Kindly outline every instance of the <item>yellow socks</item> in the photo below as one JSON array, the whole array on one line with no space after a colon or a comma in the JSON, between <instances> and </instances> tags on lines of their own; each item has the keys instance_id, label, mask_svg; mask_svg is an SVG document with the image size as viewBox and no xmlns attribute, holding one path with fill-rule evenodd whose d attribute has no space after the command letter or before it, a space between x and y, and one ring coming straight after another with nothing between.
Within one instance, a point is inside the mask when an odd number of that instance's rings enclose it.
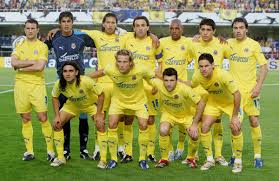
<instances>
[{"instance_id":1,"label":"yellow socks","mask_svg":"<svg viewBox=\"0 0 279 181\"><path fill-rule=\"evenodd\" d=\"M145 130L139 130L138 142L139 146L139 161L147 159L146 158L147 149L148 141L149 132L148 128Z\"/></svg>"},{"instance_id":2,"label":"yellow socks","mask_svg":"<svg viewBox=\"0 0 279 181\"><path fill-rule=\"evenodd\" d=\"M123 148L124 144L124 132L123 134L124 130L124 121L120 121L118 124L118 131L117 129L118 137L118 142L119 146L122 146Z\"/></svg>"},{"instance_id":3,"label":"yellow socks","mask_svg":"<svg viewBox=\"0 0 279 181\"><path fill-rule=\"evenodd\" d=\"M24 140L27 152L32 153L30 154L34 154L33 149L33 129L31 120L27 122L26 123L22 122L22 133Z\"/></svg>"},{"instance_id":4,"label":"yellow socks","mask_svg":"<svg viewBox=\"0 0 279 181\"><path fill-rule=\"evenodd\" d=\"M179 131L179 137L177 147L178 150L184 150L184 146L186 135L186 133L184 127L180 126L178 127Z\"/></svg>"},{"instance_id":5,"label":"yellow socks","mask_svg":"<svg viewBox=\"0 0 279 181\"><path fill-rule=\"evenodd\" d=\"M252 140L254 148L254 152L255 158L261 158L261 151L262 135L260 125L259 126L254 128L255 127L251 127L251 130Z\"/></svg>"},{"instance_id":6,"label":"yellow socks","mask_svg":"<svg viewBox=\"0 0 279 181\"><path fill-rule=\"evenodd\" d=\"M242 158L243 142L243 135L241 131L241 134L237 136L232 135L232 141L233 153L236 159L240 159Z\"/></svg>"},{"instance_id":7,"label":"yellow socks","mask_svg":"<svg viewBox=\"0 0 279 181\"><path fill-rule=\"evenodd\" d=\"M223 126L221 122L219 123L214 123L213 126L213 136L215 151L215 157L218 158L216 157L221 157L222 155L223 138Z\"/></svg>"},{"instance_id":8,"label":"yellow socks","mask_svg":"<svg viewBox=\"0 0 279 181\"><path fill-rule=\"evenodd\" d=\"M58 159L64 159L64 134L63 129L60 131L54 131L54 143L56 148L57 154Z\"/></svg>"},{"instance_id":9,"label":"yellow socks","mask_svg":"<svg viewBox=\"0 0 279 181\"><path fill-rule=\"evenodd\" d=\"M42 132L44 136L47 147L47 151L50 152L54 152L53 143L53 134L51 125L49 121L47 119L45 122L41 122L42 130Z\"/></svg>"},{"instance_id":10,"label":"yellow socks","mask_svg":"<svg viewBox=\"0 0 279 181\"><path fill-rule=\"evenodd\" d=\"M116 129L112 129L108 128L108 135L107 139L108 141L109 151L111 156L111 160L113 160L117 161L117 150L118 142L117 127Z\"/></svg>"},{"instance_id":11,"label":"yellow socks","mask_svg":"<svg viewBox=\"0 0 279 181\"><path fill-rule=\"evenodd\" d=\"M168 136L160 136L159 139L160 149L161 155L161 159L166 160L168 160L169 149L170 141L170 137Z\"/></svg>"},{"instance_id":12,"label":"yellow socks","mask_svg":"<svg viewBox=\"0 0 279 181\"><path fill-rule=\"evenodd\" d=\"M101 161L106 162L107 160L107 139L108 141L107 137L107 133L105 132L103 133L98 131L97 133L98 135L99 140L98 138L99 144L98 142L100 149L100 151ZM117 161L116 159L115 161Z\"/></svg>"},{"instance_id":13,"label":"yellow socks","mask_svg":"<svg viewBox=\"0 0 279 181\"><path fill-rule=\"evenodd\" d=\"M203 146L203 148L207 157L211 157L213 156L212 153L212 140L211 131L208 131L210 132L203 134L202 132L201 135L201 142Z\"/></svg>"},{"instance_id":14,"label":"yellow socks","mask_svg":"<svg viewBox=\"0 0 279 181\"><path fill-rule=\"evenodd\" d=\"M155 149L156 132L156 127L155 123L151 125L148 125L149 133L149 139L147 151L147 155L154 155Z\"/></svg>"},{"instance_id":15,"label":"yellow socks","mask_svg":"<svg viewBox=\"0 0 279 181\"><path fill-rule=\"evenodd\" d=\"M195 141L190 138L189 137L188 146L188 153L187 158L194 159L197 153L198 146L199 144L199 140L197 140Z\"/></svg>"},{"instance_id":16,"label":"yellow socks","mask_svg":"<svg viewBox=\"0 0 279 181\"><path fill-rule=\"evenodd\" d=\"M133 152L132 148L133 140L133 124L131 125L125 125L124 128L124 138L125 152L126 154L132 156L132 152Z\"/></svg>"}]
</instances>

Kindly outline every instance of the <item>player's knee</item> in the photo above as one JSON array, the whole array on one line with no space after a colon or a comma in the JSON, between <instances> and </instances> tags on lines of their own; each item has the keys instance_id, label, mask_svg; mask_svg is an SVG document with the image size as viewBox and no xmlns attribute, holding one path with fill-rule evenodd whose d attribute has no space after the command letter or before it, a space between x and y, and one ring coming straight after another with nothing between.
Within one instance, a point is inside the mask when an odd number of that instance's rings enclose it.
<instances>
[{"instance_id":1,"label":"player's knee","mask_svg":"<svg viewBox=\"0 0 279 181\"><path fill-rule=\"evenodd\" d=\"M53 125L52 126L54 131L61 131L63 127L62 126L61 124L53 123Z\"/></svg>"},{"instance_id":2,"label":"player's knee","mask_svg":"<svg viewBox=\"0 0 279 181\"><path fill-rule=\"evenodd\" d=\"M117 127L117 122L115 121L109 121L109 128L112 129L116 129Z\"/></svg>"},{"instance_id":3,"label":"player's knee","mask_svg":"<svg viewBox=\"0 0 279 181\"><path fill-rule=\"evenodd\" d=\"M198 135L195 137L190 136L190 139L193 141L198 141L199 138Z\"/></svg>"},{"instance_id":4,"label":"player's knee","mask_svg":"<svg viewBox=\"0 0 279 181\"><path fill-rule=\"evenodd\" d=\"M218 119L214 122L217 123L221 123L221 119Z\"/></svg>"},{"instance_id":5,"label":"player's knee","mask_svg":"<svg viewBox=\"0 0 279 181\"><path fill-rule=\"evenodd\" d=\"M164 126L160 126L160 136L165 136L169 135L169 129L168 128Z\"/></svg>"},{"instance_id":6,"label":"player's knee","mask_svg":"<svg viewBox=\"0 0 279 181\"><path fill-rule=\"evenodd\" d=\"M210 128L210 125L206 123L202 123L201 131L202 133L206 133L209 132Z\"/></svg>"},{"instance_id":7,"label":"player's knee","mask_svg":"<svg viewBox=\"0 0 279 181\"><path fill-rule=\"evenodd\" d=\"M241 133L241 129L239 129L235 127L231 126L231 131L232 135L237 136Z\"/></svg>"},{"instance_id":8,"label":"player's knee","mask_svg":"<svg viewBox=\"0 0 279 181\"><path fill-rule=\"evenodd\" d=\"M40 122L44 122L47 121L47 114L40 114L39 113L38 118Z\"/></svg>"},{"instance_id":9,"label":"player's knee","mask_svg":"<svg viewBox=\"0 0 279 181\"><path fill-rule=\"evenodd\" d=\"M253 127L258 127L259 125L259 120L257 116L251 116L250 119L250 126Z\"/></svg>"},{"instance_id":10,"label":"player's knee","mask_svg":"<svg viewBox=\"0 0 279 181\"><path fill-rule=\"evenodd\" d=\"M139 129L142 130L146 130L148 127L147 122L145 122L147 123L143 122L139 124Z\"/></svg>"},{"instance_id":11,"label":"player's knee","mask_svg":"<svg viewBox=\"0 0 279 181\"><path fill-rule=\"evenodd\" d=\"M148 119L147 123L149 124L147 125L153 125L155 121L155 120L154 116L150 116Z\"/></svg>"},{"instance_id":12,"label":"player's knee","mask_svg":"<svg viewBox=\"0 0 279 181\"><path fill-rule=\"evenodd\" d=\"M31 121L32 116L30 115L32 114L21 114L21 118L23 122L23 123L27 123L27 122Z\"/></svg>"}]
</instances>

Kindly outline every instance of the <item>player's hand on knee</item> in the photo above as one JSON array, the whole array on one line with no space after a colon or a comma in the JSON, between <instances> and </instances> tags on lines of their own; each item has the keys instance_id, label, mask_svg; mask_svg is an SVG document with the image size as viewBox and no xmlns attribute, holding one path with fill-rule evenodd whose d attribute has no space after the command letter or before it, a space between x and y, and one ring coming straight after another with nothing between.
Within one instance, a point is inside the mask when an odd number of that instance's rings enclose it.
<instances>
[{"instance_id":1,"label":"player's hand on knee","mask_svg":"<svg viewBox=\"0 0 279 181\"><path fill-rule=\"evenodd\" d=\"M58 131L62 129L62 124L61 120L59 116L56 116L53 123L53 129L56 131Z\"/></svg>"},{"instance_id":2,"label":"player's hand on knee","mask_svg":"<svg viewBox=\"0 0 279 181\"><path fill-rule=\"evenodd\" d=\"M233 116L230 123L230 126L233 131L236 132L240 131L241 128L241 124L239 118L237 116Z\"/></svg>"},{"instance_id":3,"label":"player's hand on knee","mask_svg":"<svg viewBox=\"0 0 279 181\"><path fill-rule=\"evenodd\" d=\"M194 140L197 140L198 138L198 126L196 124L192 124L192 126L191 127L187 129L187 133L188 132L190 137Z\"/></svg>"}]
</instances>

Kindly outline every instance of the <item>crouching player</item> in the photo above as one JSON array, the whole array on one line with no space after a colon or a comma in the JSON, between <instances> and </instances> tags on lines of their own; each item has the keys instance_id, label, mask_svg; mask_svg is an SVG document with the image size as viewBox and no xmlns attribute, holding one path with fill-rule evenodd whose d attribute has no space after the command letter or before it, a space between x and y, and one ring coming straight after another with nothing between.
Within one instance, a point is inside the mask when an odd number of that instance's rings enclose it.
<instances>
[{"instance_id":1,"label":"crouching player","mask_svg":"<svg viewBox=\"0 0 279 181\"><path fill-rule=\"evenodd\" d=\"M70 61L66 61L62 66L62 72L59 80L55 83L52 93L52 100L55 116L53 124L54 134L54 141L58 157L50 165L56 167L66 163L63 152L64 136L63 130L63 126L66 122L70 120L76 116L81 112L88 113L96 123L98 132L98 139L101 150L101 154L107 154L107 136L105 130L104 114L102 113L102 109L104 100L104 96L103 89L92 80L89 77L81 76L79 67L76 62ZM59 112L59 102L58 98L61 93L67 97L67 101ZM106 168L105 162L101 160L98 165L99 168Z\"/></svg>"},{"instance_id":2,"label":"crouching player","mask_svg":"<svg viewBox=\"0 0 279 181\"><path fill-rule=\"evenodd\" d=\"M147 123L148 115L147 99L144 92L143 79L150 83L150 81L155 75L154 71L148 69L140 65L135 65L133 59L131 51L122 49L115 54L116 64L107 66L103 69L97 71L90 74L90 77L96 78L101 76L108 75L112 79L113 83L113 89L110 108L109 109L109 118L108 139L108 143L111 159L107 166L107 168L111 169L117 167L117 150L118 140L117 127L120 120L124 115L134 115L137 117L139 126L139 134L138 138L139 148L139 164L140 168L144 169L148 169L149 167L147 163L146 158L148 139L148 127Z\"/></svg>"},{"instance_id":3,"label":"crouching player","mask_svg":"<svg viewBox=\"0 0 279 181\"><path fill-rule=\"evenodd\" d=\"M204 101L202 101L200 96L195 93L192 88L177 81L177 71L173 68L166 68L163 73L163 81L158 79L152 80L152 84L158 89L160 95L161 103L161 110L162 112L160 124L160 144L161 158L156 165L157 168L161 168L167 166L169 162L168 158L170 139L170 130L174 125L182 126L188 134L190 138L189 144L191 145L188 149L188 161L189 165L193 168L198 167L194 159L198 146L198 123L201 118L203 110L205 105ZM196 111L192 109L193 103L197 105Z\"/></svg>"},{"instance_id":4,"label":"crouching player","mask_svg":"<svg viewBox=\"0 0 279 181\"><path fill-rule=\"evenodd\" d=\"M214 60L211 54L204 53L199 56L198 60L199 72L197 72L193 75L192 84L193 87L200 85L208 91L208 100L205 107L202 120L202 126L201 135L200 139L207 157L206 162L201 166L201 170L207 170L214 166L215 162L213 158L212 149L212 138L210 129L216 120L224 113L228 115L230 119L229 125L230 125L232 136L232 142L233 152L236 158L234 166L231 172L237 173L242 171L242 161L243 137L241 129L242 113L240 106L241 95L235 82L229 73L223 70L217 69L214 68Z\"/></svg>"}]
</instances>

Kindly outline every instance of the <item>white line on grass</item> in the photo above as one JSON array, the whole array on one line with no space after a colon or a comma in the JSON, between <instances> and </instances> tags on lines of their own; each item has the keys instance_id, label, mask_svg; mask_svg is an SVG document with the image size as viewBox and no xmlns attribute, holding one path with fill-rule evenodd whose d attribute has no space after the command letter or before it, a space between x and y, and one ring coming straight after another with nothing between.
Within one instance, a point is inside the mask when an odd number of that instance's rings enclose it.
<instances>
[{"instance_id":1,"label":"white line on grass","mask_svg":"<svg viewBox=\"0 0 279 181\"><path fill-rule=\"evenodd\" d=\"M10 90L0 91L0 94L8 93L9 92L13 92L15 90L13 89L8 89ZM54 82L48 82L50 83L46 83L46 85L50 85L56 83ZM11 86L15 86L13 85L8 85ZM0 86L4 86L2 85L0 85Z\"/></svg>"}]
</instances>

